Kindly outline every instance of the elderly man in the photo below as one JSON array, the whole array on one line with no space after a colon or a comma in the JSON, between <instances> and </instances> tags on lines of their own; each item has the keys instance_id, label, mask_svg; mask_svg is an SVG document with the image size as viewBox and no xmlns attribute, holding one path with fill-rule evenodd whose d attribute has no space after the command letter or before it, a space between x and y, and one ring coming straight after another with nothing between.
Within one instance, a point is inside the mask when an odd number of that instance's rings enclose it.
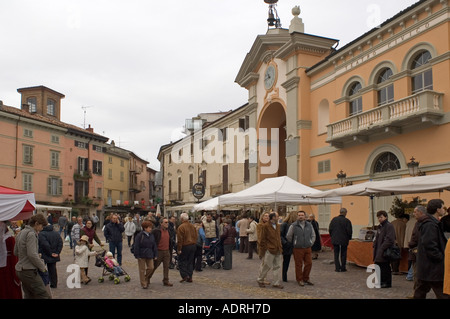
<instances>
[{"instance_id":1,"label":"elderly man","mask_svg":"<svg viewBox=\"0 0 450 319\"><path fill-rule=\"evenodd\" d=\"M272 269L273 277L272 287L282 289L283 287L280 283L280 279L282 256L282 251L280 227L278 223L278 214L274 212L269 214L269 222L261 225L259 240L260 245L259 250L259 255L262 260L262 265L257 281L260 287L264 288L266 284L264 280L269 270Z\"/></svg>"},{"instance_id":2,"label":"elderly man","mask_svg":"<svg viewBox=\"0 0 450 319\"><path fill-rule=\"evenodd\" d=\"M192 282L193 269L194 265L194 257L196 250L196 245L197 241L198 233L195 227L189 221L189 217L187 213L182 213L180 217L181 221L181 225L177 229L177 249L179 265L179 269L182 280L179 282Z\"/></svg>"}]
</instances>

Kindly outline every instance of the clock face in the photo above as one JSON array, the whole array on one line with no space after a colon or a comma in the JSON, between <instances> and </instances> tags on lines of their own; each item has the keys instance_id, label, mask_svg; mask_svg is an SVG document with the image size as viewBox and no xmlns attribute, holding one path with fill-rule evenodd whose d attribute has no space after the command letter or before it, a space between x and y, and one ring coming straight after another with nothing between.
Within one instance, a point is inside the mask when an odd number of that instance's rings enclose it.
<instances>
[{"instance_id":1,"label":"clock face","mask_svg":"<svg viewBox=\"0 0 450 319\"><path fill-rule=\"evenodd\" d=\"M265 72L264 81L264 85L266 90L270 90L273 86L275 83L276 77L276 73L275 66L273 65L269 65Z\"/></svg>"}]
</instances>

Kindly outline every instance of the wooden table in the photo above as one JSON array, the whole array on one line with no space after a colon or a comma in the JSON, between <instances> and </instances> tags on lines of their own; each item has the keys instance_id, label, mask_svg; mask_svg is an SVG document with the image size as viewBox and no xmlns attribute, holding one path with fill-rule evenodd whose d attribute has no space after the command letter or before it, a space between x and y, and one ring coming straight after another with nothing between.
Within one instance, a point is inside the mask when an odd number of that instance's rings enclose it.
<instances>
[{"instance_id":1,"label":"wooden table","mask_svg":"<svg viewBox=\"0 0 450 319\"><path fill-rule=\"evenodd\" d=\"M350 240L347 253L347 260L354 263L359 266L366 267L373 264L373 241ZM399 270L406 273L408 270L408 252L406 249L402 249L402 258L399 266Z\"/></svg>"}]
</instances>

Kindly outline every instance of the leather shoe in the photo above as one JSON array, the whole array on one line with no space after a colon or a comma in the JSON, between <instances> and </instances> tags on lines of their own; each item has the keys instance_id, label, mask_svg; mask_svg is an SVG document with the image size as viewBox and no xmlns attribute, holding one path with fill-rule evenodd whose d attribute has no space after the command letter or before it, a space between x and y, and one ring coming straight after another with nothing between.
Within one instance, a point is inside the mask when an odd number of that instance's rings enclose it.
<instances>
[{"instance_id":1,"label":"leather shoe","mask_svg":"<svg viewBox=\"0 0 450 319\"><path fill-rule=\"evenodd\" d=\"M172 287L174 285L172 283L168 282L164 282L163 285L166 286Z\"/></svg>"},{"instance_id":2,"label":"leather shoe","mask_svg":"<svg viewBox=\"0 0 450 319\"><path fill-rule=\"evenodd\" d=\"M314 285L311 281L307 280L309 281L305 281L305 285L306 284L311 286Z\"/></svg>"}]
</instances>

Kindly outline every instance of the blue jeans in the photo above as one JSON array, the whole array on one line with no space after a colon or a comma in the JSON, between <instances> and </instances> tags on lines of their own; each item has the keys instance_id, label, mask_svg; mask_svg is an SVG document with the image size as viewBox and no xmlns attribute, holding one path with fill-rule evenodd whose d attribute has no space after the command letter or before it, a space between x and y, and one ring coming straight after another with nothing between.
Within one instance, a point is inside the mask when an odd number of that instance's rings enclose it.
<instances>
[{"instance_id":1,"label":"blue jeans","mask_svg":"<svg viewBox=\"0 0 450 319\"><path fill-rule=\"evenodd\" d=\"M120 264L118 265L122 265L122 241L118 242L109 242L109 249L110 251L117 260L117 262ZM117 252L117 259L116 256L116 250Z\"/></svg>"}]
</instances>

